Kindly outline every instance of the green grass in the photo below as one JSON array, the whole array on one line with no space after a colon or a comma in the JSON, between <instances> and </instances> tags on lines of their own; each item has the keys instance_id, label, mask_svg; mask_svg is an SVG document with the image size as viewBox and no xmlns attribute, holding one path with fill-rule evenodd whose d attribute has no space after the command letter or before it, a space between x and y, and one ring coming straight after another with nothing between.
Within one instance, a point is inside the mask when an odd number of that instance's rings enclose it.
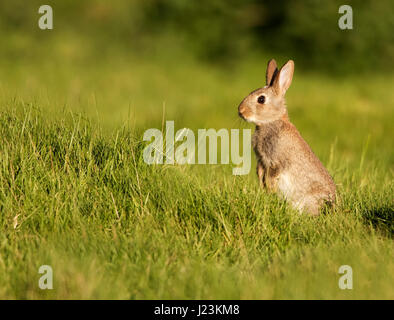
<instances>
[{"instance_id":1,"label":"green grass","mask_svg":"<svg viewBox=\"0 0 394 320\"><path fill-rule=\"evenodd\" d=\"M0 298L11 299L61 298L158 299L313 299L394 298L393 223L393 175L394 153L392 147L394 111L393 77L389 75L332 78L296 69L293 84L288 93L288 106L291 119L332 174L338 186L339 203L335 211L318 217L300 215L275 196L259 190L253 167L249 176L232 176L232 165L148 166L142 160L142 132L148 128L161 128L163 119L174 120L176 128L253 128L237 118L237 105L246 94L263 84L267 57L252 55L245 61L228 66L217 66L200 63L177 47L141 55L120 50L100 54L79 38L71 39L65 35L59 40L35 44L28 56L6 56L0 65ZM38 268L44 264L52 266L54 273L54 290L38 289ZM345 264L353 267L353 290L340 290L338 268ZM22 37L18 43L30 43Z\"/></svg>"}]
</instances>

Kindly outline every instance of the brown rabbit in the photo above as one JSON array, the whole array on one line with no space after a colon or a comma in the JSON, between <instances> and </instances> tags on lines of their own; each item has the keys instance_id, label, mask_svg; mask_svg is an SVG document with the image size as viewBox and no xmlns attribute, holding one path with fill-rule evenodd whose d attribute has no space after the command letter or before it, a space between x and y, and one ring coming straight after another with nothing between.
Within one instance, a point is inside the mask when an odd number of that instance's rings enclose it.
<instances>
[{"instance_id":1,"label":"brown rabbit","mask_svg":"<svg viewBox=\"0 0 394 320\"><path fill-rule=\"evenodd\" d=\"M334 204L335 200L336 187L330 175L295 127L289 120L284 96L291 83L294 70L294 62L290 59L279 71L275 60L271 59L268 64L266 75L266 86L250 93L241 103L238 109L240 117L249 122L256 124L256 130L252 139L252 144L257 157L257 173L259 180L268 190L281 193L296 209L315 215L319 214L320 210L324 204Z\"/></svg>"}]
</instances>

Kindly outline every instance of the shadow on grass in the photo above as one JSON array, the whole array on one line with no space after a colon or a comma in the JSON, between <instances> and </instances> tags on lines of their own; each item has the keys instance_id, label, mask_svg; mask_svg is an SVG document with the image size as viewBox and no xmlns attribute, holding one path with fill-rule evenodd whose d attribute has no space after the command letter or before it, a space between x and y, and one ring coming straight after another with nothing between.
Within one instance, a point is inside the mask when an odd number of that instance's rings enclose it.
<instances>
[{"instance_id":1,"label":"shadow on grass","mask_svg":"<svg viewBox=\"0 0 394 320\"><path fill-rule=\"evenodd\" d=\"M394 233L394 207L387 205L388 206L378 207L366 208L363 213L363 217L366 223L371 224L377 229L384 232L388 234L388 236L393 237Z\"/></svg>"}]
</instances>

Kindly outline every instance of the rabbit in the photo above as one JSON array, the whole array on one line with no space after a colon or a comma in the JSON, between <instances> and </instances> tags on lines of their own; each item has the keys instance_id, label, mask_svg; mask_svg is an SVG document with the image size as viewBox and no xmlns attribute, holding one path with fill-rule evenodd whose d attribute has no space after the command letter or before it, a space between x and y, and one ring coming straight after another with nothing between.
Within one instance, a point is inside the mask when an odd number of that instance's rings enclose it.
<instances>
[{"instance_id":1,"label":"rabbit","mask_svg":"<svg viewBox=\"0 0 394 320\"><path fill-rule=\"evenodd\" d=\"M312 215L318 215L324 205L334 206L336 196L336 186L331 176L307 143L302 137L294 125L290 122L285 101L285 94L291 84L294 71L294 62L290 59L279 71L275 60L271 59L268 63L266 74L266 86L252 92L242 100L238 108L238 113L241 118L256 125L255 131L252 137L252 145L257 158L257 174L260 184L269 191L280 194L298 211L308 213Z\"/></svg>"}]
</instances>

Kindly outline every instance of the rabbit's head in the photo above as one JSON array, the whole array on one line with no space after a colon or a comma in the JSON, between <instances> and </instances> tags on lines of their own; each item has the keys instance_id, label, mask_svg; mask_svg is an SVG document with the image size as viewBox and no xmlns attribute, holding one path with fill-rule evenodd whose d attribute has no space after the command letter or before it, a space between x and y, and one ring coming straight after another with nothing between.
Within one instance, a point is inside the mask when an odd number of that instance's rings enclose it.
<instances>
[{"instance_id":1,"label":"rabbit's head","mask_svg":"<svg viewBox=\"0 0 394 320\"><path fill-rule=\"evenodd\" d=\"M259 125L280 119L282 117L287 114L284 96L291 83L294 70L294 62L290 59L279 71L275 60L271 59L268 63L266 75L266 86L251 92L248 96L243 99L238 108L239 116L245 120Z\"/></svg>"}]
</instances>

